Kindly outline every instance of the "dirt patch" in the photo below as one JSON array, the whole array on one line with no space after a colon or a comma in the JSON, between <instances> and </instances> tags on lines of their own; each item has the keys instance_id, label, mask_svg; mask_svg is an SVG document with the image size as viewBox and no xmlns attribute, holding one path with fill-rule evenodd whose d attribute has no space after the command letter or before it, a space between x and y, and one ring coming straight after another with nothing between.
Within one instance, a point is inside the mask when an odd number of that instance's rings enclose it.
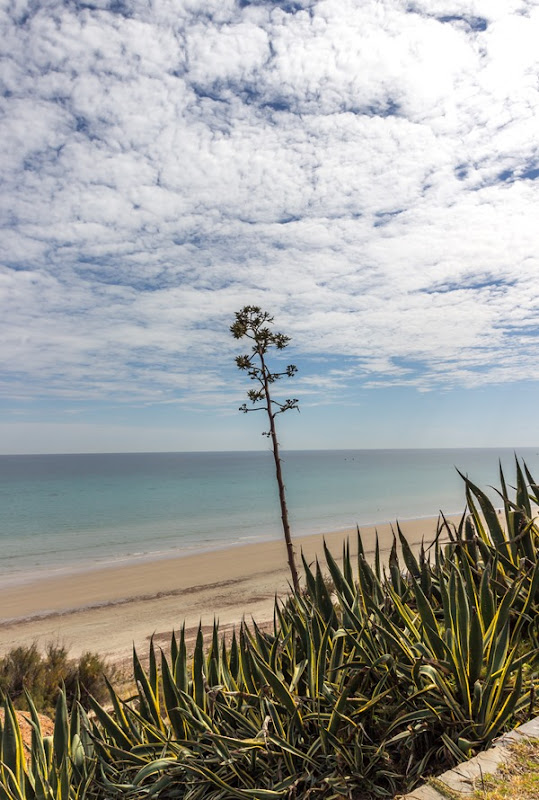
<instances>
[{"instance_id":1,"label":"dirt patch","mask_svg":"<svg viewBox=\"0 0 539 800\"><path fill-rule=\"evenodd\" d=\"M30 715L28 712L16 711L16 714L27 758L31 754L32 726L29 721ZM43 737L52 735L54 730L54 723L50 718L42 714L38 714L40 722ZM0 721L3 725L4 719L4 709L0 709Z\"/></svg>"}]
</instances>

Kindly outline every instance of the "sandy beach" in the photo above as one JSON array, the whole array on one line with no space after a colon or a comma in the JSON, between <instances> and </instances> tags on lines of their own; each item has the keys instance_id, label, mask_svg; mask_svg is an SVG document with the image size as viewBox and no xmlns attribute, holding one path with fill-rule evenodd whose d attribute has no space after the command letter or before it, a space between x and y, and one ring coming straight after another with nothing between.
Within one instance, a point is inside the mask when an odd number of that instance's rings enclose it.
<instances>
[{"instance_id":1,"label":"sandy beach","mask_svg":"<svg viewBox=\"0 0 539 800\"><path fill-rule=\"evenodd\" d=\"M86 651L98 652L113 661L121 661L129 657L134 643L141 655L145 653L152 633L158 643L166 646L172 629L179 629L185 621L186 628L195 632L198 624L211 625L216 617L223 629L231 627L245 616L260 621L271 619L275 595L284 595L288 589L289 577L284 542L269 541L178 558L108 568L42 579L20 585L0 587L0 656L15 646L36 642L42 648L49 642L62 643L74 657ZM399 523L411 545L418 546L423 538L429 544L436 534L436 517ZM392 544L391 525L384 524L361 529L366 552L373 552L375 531L377 529L382 550L387 554ZM318 556L323 563L323 535L318 534L295 539L296 552L302 551L310 563ZM340 555L344 539L349 536L352 554L356 552L356 531L351 530L324 534L333 555Z\"/></svg>"}]
</instances>

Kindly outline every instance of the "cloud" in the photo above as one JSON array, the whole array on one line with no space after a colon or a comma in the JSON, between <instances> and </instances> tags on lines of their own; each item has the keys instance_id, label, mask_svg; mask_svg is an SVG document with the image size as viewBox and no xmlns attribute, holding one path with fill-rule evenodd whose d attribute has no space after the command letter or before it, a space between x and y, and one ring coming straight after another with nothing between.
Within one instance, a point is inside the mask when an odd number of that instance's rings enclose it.
<instances>
[{"instance_id":1,"label":"cloud","mask_svg":"<svg viewBox=\"0 0 539 800\"><path fill-rule=\"evenodd\" d=\"M75 398L108 398L112 402L210 404L236 391L229 326L234 310L255 301L274 312L280 326L294 337L294 360L309 373L302 386L314 403L365 386L412 385L421 390L539 379L538 349L539 277L536 210L539 197L539 151L537 146L539 6L531 1L455 0L428 2L325 0L305 2L111 2L35 4L21 0L3 8L0 177L3 256L0 265L0 297L3 325L1 397L9 404L46 396L67 402Z\"/></svg>"}]
</instances>

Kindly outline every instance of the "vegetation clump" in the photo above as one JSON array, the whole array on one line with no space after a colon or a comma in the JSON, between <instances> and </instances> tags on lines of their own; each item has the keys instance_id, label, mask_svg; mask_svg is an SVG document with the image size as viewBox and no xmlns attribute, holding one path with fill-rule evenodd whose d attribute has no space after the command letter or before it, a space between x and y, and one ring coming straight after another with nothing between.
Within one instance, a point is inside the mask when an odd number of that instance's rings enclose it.
<instances>
[{"instance_id":1,"label":"vegetation clump","mask_svg":"<svg viewBox=\"0 0 539 800\"><path fill-rule=\"evenodd\" d=\"M329 585L321 565L303 563L304 585L276 606L270 631L244 622L228 642L215 625L208 642L200 628L193 656L188 658L184 630L172 637L169 656L150 645L148 669L143 668L136 651L132 660L136 694L125 702L109 683L109 708L89 697L90 718L76 701L68 715L65 692L58 695L53 742L44 748L37 724L32 769L22 767L17 755L17 726L9 699L6 703L0 770L0 798L79 798L152 797L191 800L280 800L390 797L409 788L429 774L461 762L487 746L504 731L538 712L534 689L537 680L539 628L539 531L531 509L539 504L539 489L526 468L517 464L517 495L510 500L501 474L504 525L486 494L465 478L467 510L456 527L441 518L433 545L414 554L397 526L388 564L383 566L378 541L369 559L359 532L356 557L346 544L340 561L325 547L326 568L333 584Z\"/></svg>"},{"instance_id":2,"label":"vegetation clump","mask_svg":"<svg viewBox=\"0 0 539 800\"><path fill-rule=\"evenodd\" d=\"M439 779L433 778L429 782L440 795L448 800L539 800L539 739L524 739L508 745L509 756L507 760L499 766L494 774L487 773L474 780L472 791L462 792L449 787Z\"/></svg>"},{"instance_id":3,"label":"vegetation clump","mask_svg":"<svg viewBox=\"0 0 539 800\"><path fill-rule=\"evenodd\" d=\"M520 800L537 800L539 796L539 741L535 739L529 739L521 742L515 742L509 746L510 757L506 763L502 764L495 775L486 777L480 780L470 800L512 800L516 798Z\"/></svg>"},{"instance_id":4,"label":"vegetation clump","mask_svg":"<svg viewBox=\"0 0 539 800\"><path fill-rule=\"evenodd\" d=\"M39 711L50 711L54 709L61 686L65 687L68 702L72 703L77 696L84 706L89 693L103 702L108 694L104 676L107 671L111 674L111 670L97 653L86 652L77 659L69 658L67 648L57 644L49 644L44 653L40 652L36 643L27 646L17 646L0 659L0 694L10 696L15 708L26 708L25 691L31 695L35 705Z\"/></svg>"}]
</instances>

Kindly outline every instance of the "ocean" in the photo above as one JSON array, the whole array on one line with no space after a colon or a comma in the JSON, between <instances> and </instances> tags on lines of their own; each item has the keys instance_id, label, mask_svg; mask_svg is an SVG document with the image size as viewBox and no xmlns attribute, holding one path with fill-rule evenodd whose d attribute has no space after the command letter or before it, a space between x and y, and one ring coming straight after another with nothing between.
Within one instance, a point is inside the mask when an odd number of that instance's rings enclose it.
<instances>
[{"instance_id":1,"label":"ocean","mask_svg":"<svg viewBox=\"0 0 539 800\"><path fill-rule=\"evenodd\" d=\"M0 585L31 580L41 574L51 575L122 563L184 555L281 537L280 514L270 450L259 452L154 453L0 456ZM498 486L498 459L502 462L509 485L514 483L514 452L510 449L398 450L284 451L282 457L292 531L297 536L382 522L457 513L464 511L464 485L455 468L464 472L500 505L489 485ZM516 453L525 460L533 475L539 472L539 451L535 448L522 448Z\"/></svg>"}]
</instances>

